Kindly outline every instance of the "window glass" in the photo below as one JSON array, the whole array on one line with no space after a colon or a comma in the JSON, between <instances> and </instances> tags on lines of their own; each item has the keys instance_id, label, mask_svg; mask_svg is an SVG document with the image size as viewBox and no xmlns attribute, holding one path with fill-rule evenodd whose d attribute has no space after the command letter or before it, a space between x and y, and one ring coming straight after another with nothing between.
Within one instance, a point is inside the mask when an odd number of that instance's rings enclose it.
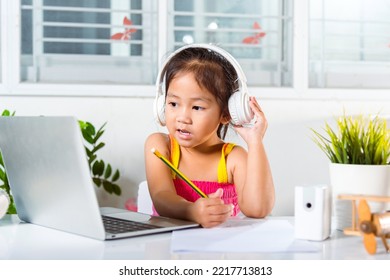
<instances>
[{"instance_id":1,"label":"window glass","mask_svg":"<svg viewBox=\"0 0 390 280\"><path fill-rule=\"evenodd\" d=\"M171 0L169 8L168 37L168 49L172 50L189 43L210 43L217 44L231 53L240 63L247 77L248 84L254 86L291 86L292 82L292 1L288 0L283 1L265 0L238 0L234 1L216 0L212 1L204 0Z\"/></svg>"},{"instance_id":2,"label":"window glass","mask_svg":"<svg viewBox=\"0 0 390 280\"><path fill-rule=\"evenodd\" d=\"M310 50L309 81L310 87L325 88L390 88L390 83L390 10L390 1L386 0L345 0L341 1L333 0L310 0Z\"/></svg>"},{"instance_id":3,"label":"window glass","mask_svg":"<svg viewBox=\"0 0 390 280\"><path fill-rule=\"evenodd\" d=\"M91 0L87 1L69 0L22 0L21 11L22 16L21 25L21 80L25 82L56 82L79 83L100 83L149 84L153 82L157 51L156 42L156 8L157 4L151 0Z\"/></svg>"}]
</instances>

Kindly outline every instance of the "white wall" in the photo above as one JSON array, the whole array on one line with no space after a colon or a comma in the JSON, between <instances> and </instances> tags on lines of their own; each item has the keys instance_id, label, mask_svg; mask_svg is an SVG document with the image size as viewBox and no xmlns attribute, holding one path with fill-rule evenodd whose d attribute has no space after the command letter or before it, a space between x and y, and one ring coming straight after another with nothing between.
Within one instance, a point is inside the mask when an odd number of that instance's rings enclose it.
<instances>
[{"instance_id":1,"label":"white wall","mask_svg":"<svg viewBox=\"0 0 390 280\"><path fill-rule=\"evenodd\" d=\"M335 116L343 114L344 109L348 114L367 113L377 113L390 114L390 102L378 101L358 101L318 100L298 100L268 99L259 101L268 118L269 126L266 136L265 141L273 173L276 190L276 204L273 215L293 215L293 191L295 185L306 185L328 183L328 161L311 140L310 126L317 129L323 126L325 120L331 120ZM80 119L92 122L97 128L107 121L106 131L102 139L107 145L101 152L102 158L121 170L121 177L119 182L122 187L123 193L121 197L112 196L98 190L99 201L102 206L111 206L124 207L124 203L128 198L136 196L139 182L145 179L143 152L143 144L145 139L151 132L164 129L160 128L154 123L152 109L153 98L108 97L52 97L0 96L0 111L6 108L11 110L15 110L17 115L73 115ZM234 133L229 133L229 139L243 144Z\"/></svg>"}]
</instances>

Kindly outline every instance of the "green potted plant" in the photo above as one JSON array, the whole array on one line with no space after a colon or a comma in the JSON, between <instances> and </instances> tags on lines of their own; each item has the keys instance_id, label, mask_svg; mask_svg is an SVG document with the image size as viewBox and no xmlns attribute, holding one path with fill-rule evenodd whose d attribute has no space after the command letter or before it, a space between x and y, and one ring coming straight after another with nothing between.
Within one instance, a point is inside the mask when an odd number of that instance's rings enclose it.
<instances>
[{"instance_id":1,"label":"green potted plant","mask_svg":"<svg viewBox=\"0 0 390 280\"><path fill-rule=\"evenodd\" d=\"M385 196L389 195L390 185L390 130L388 129L386 120L378 116L373 117L361 115L355 117L343 115L336 120L335 129L328 123L326 123L323 134L312 129L314 141L330 160L329 170L334 204L334 212L336 219L336 228L342 230L351 225L352 215L350 202L336 199L339 194L355 194L376 195ZM374 211L379 211L380 205L371 205Z\"/></svg>"},{"instance_id":2,"label":"green potted plant","mask_svg":"<svg viewBox=\"0 0 390 280\"><path fill-rule=\"evenodd\" d=\"M105 145L105 143L101 141L101 137L105 131L104 128L106 124L103 124L97 131L94 126L94 125L89 122L79 121L80 128L85 142L84 144L91 173L91 177L94 183L98 187L102 187L108 193L120 196L121 194L121 188L117 183L120 177L120 173L118 169L114 170L110 164L99 158L97 154ZM0 188L5 190L10 198L10 205L6 214L16 214L17 209L15 207L6 172L2 156L0 151ZM15 115L15 111L11 113L9 110L4 110L1 115L4 117L11 117Z\"/></svg>"}]
</instances>

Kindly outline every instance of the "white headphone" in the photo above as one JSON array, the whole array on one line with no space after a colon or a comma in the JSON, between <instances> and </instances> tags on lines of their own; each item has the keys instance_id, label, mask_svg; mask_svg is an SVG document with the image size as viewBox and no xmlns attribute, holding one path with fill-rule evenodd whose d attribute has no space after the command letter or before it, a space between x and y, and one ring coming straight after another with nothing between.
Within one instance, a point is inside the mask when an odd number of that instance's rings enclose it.
<instances>
[{"instance_id":1,"label":"white headphone","mask_svg":"<svg viewBox=\"0 0 390 280\"><path fill-rule=\"evenodd\" d=\"M154 103L154 115L156 122L165 127L165 101L166 95L165 90L166 84L165 86L166 73L162 73L165 67L175 55L183 50L190 48L203 48L217 53L225 58L233 67L237 75L239 88L230 96L228 104L229 111L231 118L231 123L235 125L242 125L250 122L253 117L253 113L250 108L249 103L249 98L245 75L239 64L230 53L214 45L206 44L191 44L180 48L170 55L162 66L156 81L156 88L157 86L156 97Z\"/></svg>"}]
</instances>

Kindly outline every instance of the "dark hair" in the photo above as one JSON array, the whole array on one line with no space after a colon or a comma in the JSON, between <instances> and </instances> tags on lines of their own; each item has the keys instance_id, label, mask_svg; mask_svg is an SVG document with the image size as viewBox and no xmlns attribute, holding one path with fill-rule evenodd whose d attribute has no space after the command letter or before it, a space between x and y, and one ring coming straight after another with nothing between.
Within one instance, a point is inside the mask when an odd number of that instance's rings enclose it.
<instances>
[{"instance_id":1,"label":"dark hair","mask_svg":"<svg viewBox=\"0 0 390 280\"><path fill-rule=\"evenodd\" d=\"M165 73L165 91L166 93L172 79L179 73L193 73L197 82L200 87L207 89L210 93L214 95L221 109L222 115L229 120L231 119L228 107L228 101L230 96L238 89L237 74L232 64L222 55L210 49L198 47L190 47L181 51L173 56L166 65L162 71ZM217 131L218 138L224 139L226 135L228 127L228 124L220 124Z\"/></svg>"}]
</instances>

